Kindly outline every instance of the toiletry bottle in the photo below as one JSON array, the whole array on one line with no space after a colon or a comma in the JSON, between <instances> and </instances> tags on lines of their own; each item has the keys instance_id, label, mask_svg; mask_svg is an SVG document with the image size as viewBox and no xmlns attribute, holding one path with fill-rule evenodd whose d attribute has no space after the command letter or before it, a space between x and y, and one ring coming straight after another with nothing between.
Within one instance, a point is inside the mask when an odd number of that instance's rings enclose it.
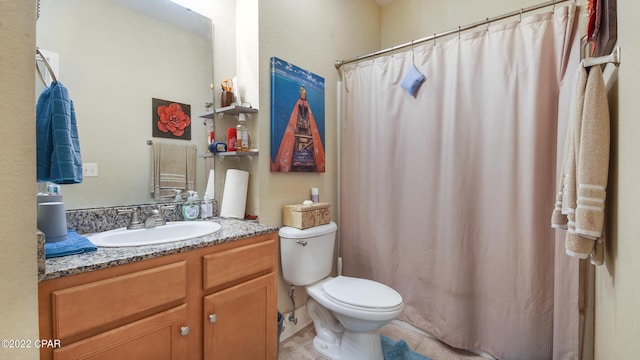
<instances>
[{"instance_id":1,"label":"toiletry bottle","mask_svg":"<svg viewBox=\"0 0 640 360\"><path fill-rule=\"evenodd\" d=\"M250 151L251 143L251 138L248 129L246 125L246 119L244 113L240 113L238 123L236 127L236 147L237 151L242 151L246 152Z\"/></svg>"},{"instance_id":2,"label":"toiletry bottle","mask_svg":"<svg viewBox=\"0 0 640 360\"><path fill-rule=\"evenodd\" d=\"M208 125L207 128L207 144L208 146L214 143L215 141L215 134L213 125Z\"/></svg>"},{"instance_id":3,"label":"toiletry bottle","mask_svg":"<svg viewBox=\"0 0 640 360\"><path fill-rule=\"evenodd\" d=\"M203 220L210 219L212 216L212 203L208 193L205 193L201 204L200 217Z\"/></svg>"},{"instance_id":4,"label":"toiletry bottle","mask_svg":"<svg viewBox=\"0 0 640 360\"><path fill-rule=\"evenodd\" d=\"M174 200L176 202L182 203L182 198L181 191L183 190L179 189L174 189L174 190L176 194Z\"/></svg>"},{"instance_id":5,"label":"toiletry bottle","mask_svg":"<svg viewBox=\"0 0 640 360\"><path fill-rule=\"evenodd\" d=\"M227 143L228 141L227 147L229 152L236 151L236 147L237 137L236 128L228 128L227 131Z\"/></svg>"},{"instance_id":6,"label":"toiletry bottle","mask_svg":"<svg viewBox=\"0 0 640 360\"><path fill-rule=\"evenodd\" d=\"M189 195L187 201L183 206L182 208L182 212L184 220L188 221L189 220L194 220L198 218L199 212L199 205L196 204L194 200L194 191L188 191Z\"/></svg>"},{"instance_id":7,"label":"toiletry bottle","mask_svg":"<svg viewBox=\"0 0 640 360\"><path fill-rule=\"evenodd\" d=\"M313 203L319 203L319 192L318 188L311 188L311 199Z\"/></svg>"}]
</instances>

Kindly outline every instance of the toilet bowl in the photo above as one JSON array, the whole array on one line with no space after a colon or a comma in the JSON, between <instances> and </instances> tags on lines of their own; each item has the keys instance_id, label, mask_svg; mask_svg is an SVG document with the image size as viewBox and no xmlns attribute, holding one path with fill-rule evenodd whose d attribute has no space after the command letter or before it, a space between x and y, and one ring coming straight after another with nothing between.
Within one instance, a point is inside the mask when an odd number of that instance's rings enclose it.
<instances>
[{"instance_id":1,"label":"toilet bowl","mask_svg":"<svg viewBox=\"0 0 640 360\"><path fill-rule=\"evenodd\" d=\"M329 277L337 226L333 223L303 230L287 227L280 228L281 258L284 279L291 285L304 286L309 296L307 303L307 310L316 330L316 335L313 341L314 349L325 357L334 360L340 359L357 360L382 360L383 356L378 329L400 315L404 307L402 296L389 286L370 280L345 276Z\"/></svg>"}]
</instances>

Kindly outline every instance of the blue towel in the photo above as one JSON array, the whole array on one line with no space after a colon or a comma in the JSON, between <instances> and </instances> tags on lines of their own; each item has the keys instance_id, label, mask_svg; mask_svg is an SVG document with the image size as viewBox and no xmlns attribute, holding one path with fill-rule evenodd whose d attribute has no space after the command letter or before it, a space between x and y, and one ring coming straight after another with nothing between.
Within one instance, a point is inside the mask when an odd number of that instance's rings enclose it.
<instances>
[{"instance_id":1,"label":"blue towel","mask_svg":"<svg viewBox=\"0 0 640 360\"><path fill-rule=\"evenodd\" d=\"M59 184L68 184L81 183L83 178L82 173L82 165L75 113L73 102L69 97L67 89L59 82L54 82L43 91L38 100L36 111L37 167L37 181L48 181Z\"/></svg>"},{"instance_id":2,"label":"blue towel","mask_svg":"<svg viewBox=\"0 0 640 360\"><path fill-rule=\"evenodd\" d=\"M59 242L51 243L45 243L45 257L50 258L96 251L97 247L86 238L78 234L72 230L68 230L67 239Z\"/></svg>"},{"instance_id":3,"label":"blue towel","mask_svg":"<svg viewBox=\"0 0 640 360\"><path fill-rule=\"evenodd\" d=\"M412 351L404 340L400 340L394 343L393 340L381 334L381 340L383 352L384 360L432 360L432 359L421 354Z\"/></svg>"}]
</instances>

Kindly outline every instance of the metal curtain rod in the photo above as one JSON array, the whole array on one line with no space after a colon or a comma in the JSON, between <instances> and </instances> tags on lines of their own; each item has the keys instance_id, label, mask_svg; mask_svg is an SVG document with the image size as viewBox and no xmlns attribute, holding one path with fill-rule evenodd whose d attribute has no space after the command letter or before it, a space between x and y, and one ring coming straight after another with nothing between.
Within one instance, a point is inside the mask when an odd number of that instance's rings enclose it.
<instances>
[{"instance_id":1,"label":"metal curtain rod","mask_svg":"<svg viewBox=\"0 0 640 360\"><path fill-rule=\"evenodd\" d=\"M453 29L415 40L371 53L346 60L336 60L334 63L335 67L339 69L342 65L374 57L425 42L430 41L450 35L475 28L479 26L488 24L511 17L516 16L550 6L554 6L560 3L566 2L572 0L553 0L517 10L491 18L472 23Z\"/></svg>"}]
</instances>

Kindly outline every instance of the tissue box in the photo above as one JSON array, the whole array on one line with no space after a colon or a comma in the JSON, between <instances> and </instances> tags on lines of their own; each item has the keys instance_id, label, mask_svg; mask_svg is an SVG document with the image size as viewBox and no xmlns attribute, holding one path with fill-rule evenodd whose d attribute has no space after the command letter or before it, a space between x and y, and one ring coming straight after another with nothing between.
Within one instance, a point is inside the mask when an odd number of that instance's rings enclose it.
<instances>
[{"instance_id":1,"label":"tissue box","mask_svg":"<svg viewBox=\"0 0 640 360\"><path fill-rule=\"evenodd\" d=\"M283 209L283 225L294 227L300 229L304 229L315 226L327 224L331 221L330 204L326 203L318 203L310 205L304 205L300 204L296 205L285 205Z\"/></svg>"}]
</instances>

